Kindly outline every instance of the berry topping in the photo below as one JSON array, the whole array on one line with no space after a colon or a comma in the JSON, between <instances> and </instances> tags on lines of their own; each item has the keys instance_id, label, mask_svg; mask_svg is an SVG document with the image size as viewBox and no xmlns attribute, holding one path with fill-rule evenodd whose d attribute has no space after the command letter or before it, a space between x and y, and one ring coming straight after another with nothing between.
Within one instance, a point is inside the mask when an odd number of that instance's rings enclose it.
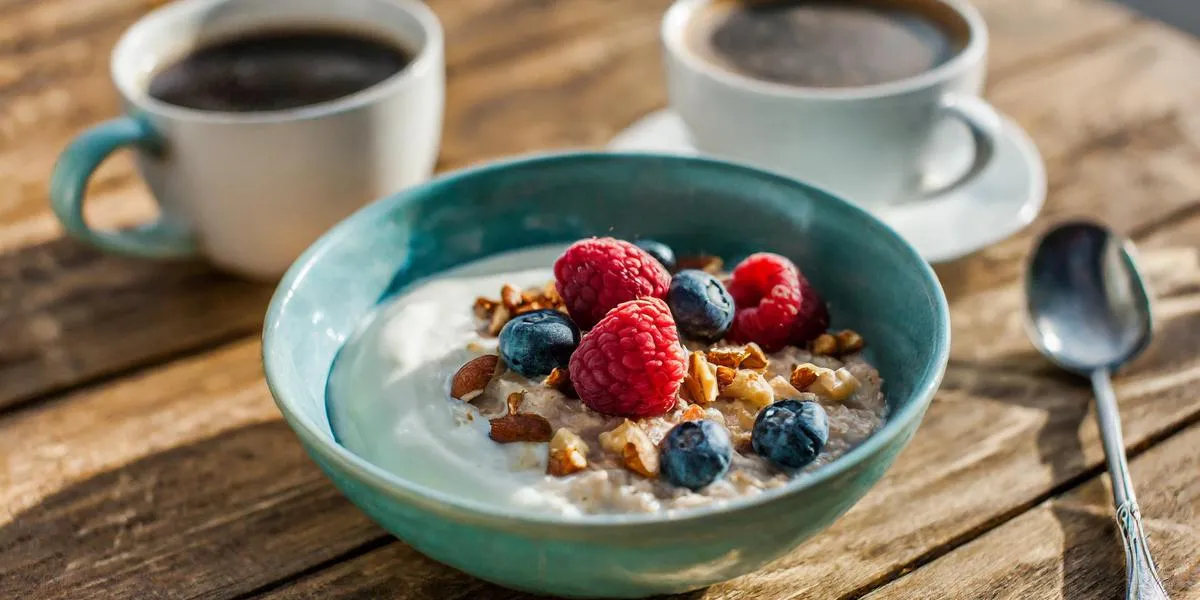
<instances>
[{"instance_id":1,"label":"berry topping","mask_svg":"<svg viewBox=\"0 0 1200 600\"><path fill-rule=\"evenodd\" d=\"M590 238L573 243L554 264L557 290L563 299L572 318L582 329L589 329L620 303L643 298L665 298L670 281L670 274L653 256L629 242L608 238Z\"/></svg>"},{"instance_id":2,"label":"berry topping","mask_svg":"<svg viewBox=\"0 0 1200 600\"><path fill-rule=\"evenodd\" d=\"M580 340L580 331L569 318L556 310L545 309L518 315L506 323L499 333L499 348L500 356L508 367L520 374L529 378L546 376L557 367L566 367Z\"/></svg>"},{"instance_id":3,"label":"berry topping","mask_svg":"<svg viewBox=\"0 0 1200 600\"><path fill-rule=\"evenodd\" d=\"M828 313L824 302L791 261L779 255L770 253L755 253L735 266L727 289L736 302L737 310L729 335L733 339L743 342L756 342L769 352L777 351L790 343L802 344L820 335L828 326Z\"/></svg>"},{"instance_id":4,"label":"berry topping","mask_svg":"<svg viewBox=\"0 0 1200 600\"><path fill-rule=\"evenodd\" d=\"M729 329L734 317L735 307L733 299L720 281L708 273L697 270L684 270L676 274L671 280L667 301L682 337L710 342L721 339Z\"/></svg>"},{"instance_id":5,"label":"berry topping","mask_svg":"<svg viewBox=\"0 0 1200 600\"><path fill-rule=\"evenodd\" d=\"M678 391L685 373L685 362L674 321L666 304L660 299L643 299L622 303L611 311L585 335L569 361L569 376L579 397L586 406L600 413L637 418L662 415L676 405Z\"/></svg>"},{"instance_id":6,"label":"berry topping","mask_svg":"<svg viewBox=\"0 0 1200 600\"><path fill-rule=\"evenodd\" d=\"M670 483L693 490L699 490L725 475L730 465L733 451L730 438L725 428L710 420L684 421L671 429L665 437L660 456L661 473Z\"/></svg>"},{"instance_id":7,"label":"berry topping","mask_svg":"<svg viewBox=\"0 0 1200 600\"><path fill-rule=\"evenodd\" d=\"M634 244L648 253L664 266L669 271L674 271L676 268L676 257L674 252L670 246L654 240L648 239L635 240Z\"/></svg>"},{"instance_id":8,"label":"berry topping","mask_svg":"<svg viewBox=\"0 0 1200 600\"><path fill-rule=\"evenodd\" d=\"M760 412L754 424L751 441L755 452L775 465L790 469L799 469L815 460L824 447L829 435L827 414L819 403L808 401L784 400L770 405Z\"/></svg>"}]
</instances>

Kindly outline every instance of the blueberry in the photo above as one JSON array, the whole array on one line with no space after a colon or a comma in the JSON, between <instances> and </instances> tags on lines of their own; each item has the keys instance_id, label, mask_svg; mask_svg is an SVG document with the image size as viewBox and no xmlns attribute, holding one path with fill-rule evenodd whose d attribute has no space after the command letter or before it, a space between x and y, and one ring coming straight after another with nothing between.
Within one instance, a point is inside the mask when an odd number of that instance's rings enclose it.
<instances>
[{"instance_id":1,"label":"blueberry","mask_svg":"<svg viewBox=\"0 0 1200 600\"><path fill-rule=\"evenodd\" d=\"M499 354L507 366L523 376L531 378L546 376L556 367L566 368L572 353L579 344L581 335L579 329L567 316L556 310L545 309L530 312L512 318L499 332Z\"/></svg>"},{"instance_id":2,"label":"blueberry","mask_svg":"<svg viewBox=\"0 0 1200 600\"><path fill-rule=\"evenodd\" d=\"M677 263L674 251L667 245L657 241L648 239L635 240L634 244L651 255L657 260L669 271L674 271Z\"/></svg>"},{"instance_id":3,"label":"blueberry","mask_svg":"<svg viewBox=\"0 0 1200 600\"><path fill-rule=\"evenodd\" d=\"M821 452L828 438L828 420L825 410L820 404L810 401L784 400L773 404L762 410L756 419L752 433L752 447L757 454L778 466L790 469L798 469L812 462Z\"/></svg>"},{"instance_id":4,"label":"blueberry","mask_svg":"<svg viewBox=\"0 0 1200 600\"><path fill-rule=\"evenodd\" d=\"M674 275L671 281L668 294L668 303L680 333L687 338L711 342L721 339L728 330L733 321L735 309L734 301L722 283L713 276L701 270L684 270Z\"/></svg>"},{"instance_id":5,"label":"blueberry","mask_svg":"<svg viewBox=\"0 0 1200 600\"><path fill-rule=\"evenodd\" d=\"M724 427L710 420L684 421L671 429L664 440L660 456L661 472L670 483L693 490L698 490L724 476L730 465L733 451L729 436Z\"/></svg>"}]
</instances>

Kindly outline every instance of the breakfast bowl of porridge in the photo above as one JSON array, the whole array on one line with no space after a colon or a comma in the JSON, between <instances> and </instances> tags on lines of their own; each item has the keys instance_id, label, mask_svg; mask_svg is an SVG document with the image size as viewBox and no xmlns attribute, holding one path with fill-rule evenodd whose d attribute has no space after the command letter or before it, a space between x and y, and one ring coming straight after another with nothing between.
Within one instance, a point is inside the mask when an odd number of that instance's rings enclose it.
<instances>
[{"instance_id":1,"label":"breakfast bowl of porridge","mask_svg":"<svg viewBox=\"0 0 1200 600\"><path fill-rule=\"evenodd\" d=\"M263 357L269 386L286 420L314 460L349 499L397 537L433 559L508 588L570 597L637 597L690 590L745 574L790 551L844 513L881 477L914 433L946 367L949 338L946 302L933 271L901 238L869 214L812 186L742 166L704 159L637 154L565 153L514 159L453 173L368 206L332 229L291 268L275 294L265 323Z\"/></svg>"}]
</instances>

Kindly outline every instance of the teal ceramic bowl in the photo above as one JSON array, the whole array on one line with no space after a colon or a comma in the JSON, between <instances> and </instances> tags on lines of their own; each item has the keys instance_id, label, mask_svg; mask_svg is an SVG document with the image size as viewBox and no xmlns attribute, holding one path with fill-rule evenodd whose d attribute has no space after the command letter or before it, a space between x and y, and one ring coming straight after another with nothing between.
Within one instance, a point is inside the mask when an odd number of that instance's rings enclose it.
<instances>
[{"instance_id":1,"label":"teal ceramic bowl","mask_svg":"<svg viewBox=\"0 0 1200 600\"><path fill-rule=\"evenodd\" d=\"M394 535L430 557L485 580L519 590L571 597L638 597L691 590L756 570L822 530L859 500L884 473L915 432L943 374L949 351L948 307L933 270L896 233L861 209L808 185L748 168L711 160L642 154L568 153L516 159L452 173L367 206L326 233L289 269L274 296L265 323L263 357L268 384L282 413L312 458L352 502ZM891 414L880 431L841 458L778 489L713 508L698 509L669 518L646 514L566 518L511 510L455 497L402 480L353 454L334 440L326 414L324 391L332 359L361 318L382 299L416 280L482 257L527 246L570 241L589 235L642 236L663 240L683 254L707 252L733 259L761 249L789 255L830 302L835 327L853 327L869 341L869 357L884 376Z\"/></svg>"}]
</instances>

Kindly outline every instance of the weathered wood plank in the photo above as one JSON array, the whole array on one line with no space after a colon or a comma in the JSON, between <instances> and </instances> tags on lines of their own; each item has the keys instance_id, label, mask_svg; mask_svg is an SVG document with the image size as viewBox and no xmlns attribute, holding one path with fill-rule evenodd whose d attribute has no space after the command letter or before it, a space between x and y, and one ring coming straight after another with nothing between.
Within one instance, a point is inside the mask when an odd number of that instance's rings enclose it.
<instances>
[{"instance_id":1,"label":"weathered wood plank","mask_svg":"<svg viewBox=\"0 0 1200 600\"><path fill-rule=\"evenodd\" d=\"M0 549L0 597L75 598L99 596L118 598L229 598L330 559L380 535L376 527L351 508L319 474L280 419L261 379L258 343L247 342L88 392L73 395L9 416L0 427Z\"/></svg>"},{"instance_id":2,"label":"weathered wood plank","mask_svg":"<svg viewBox=\"0 0 1200 600\"><path fill-rule=\"evenodd\" d=\"M77 130L117 112L116 98L107 79L107 52L122 30L156 1L120 0L100 5L74 0L11 4L0 28L0 253L0 286L23 296L45 297L52 302L0 303L0 407L253 332L263 307L264 290L231 282L196 265L174 276L173 267L102 257L67 240L52 241L61 230L46 208L45 177L58 151ZM544 148L600 145L621 127L664 103L656 24L668 0L559 3L470 1L432 3L447 28L449 82L446 130L441 166L451 168L489 157ZM1128 14L1103 4L1073 1L1055 11L1042 10L1039 2L1023 1L1019 12L1011 4L983 3L993 24L994 61L1032 61L1130 23ZM94 180L87 213L91 222L104 227L124 226L149 218L155 209L126 156L105 165ZM174 322L169 314L197 281L217 284L198 286ZM105 348L113 328L130 333L128 344ZM186 308L218 304L222 310L206 315ZM1003 17L1010 10L1027 14L1023 25ZM112 314L136 315L151 310L151 318L112 319ZM142 305L158 295L170 296L170 302ZM108 298L94 306L79 300Z\"/></svg>"},{"instance_id":3,"label":"weathered wood plank","mask_svg":"<svg viewBox=\"0 0 1200 600\"><path fill-rule=\"evenodd\" d=\"M1124 597L1124 555L1112 511L1108 476L1098 476L1066 495L1052 499L1000 527L867 596L868 600L927 598L974 598L1036 600L1097 600ZM1200 425L1194 425L1132 460L1131 471L1138 494L1150 547L1171 599L1200 599L1200 503Z\"/></svg>"}]
</instances>

